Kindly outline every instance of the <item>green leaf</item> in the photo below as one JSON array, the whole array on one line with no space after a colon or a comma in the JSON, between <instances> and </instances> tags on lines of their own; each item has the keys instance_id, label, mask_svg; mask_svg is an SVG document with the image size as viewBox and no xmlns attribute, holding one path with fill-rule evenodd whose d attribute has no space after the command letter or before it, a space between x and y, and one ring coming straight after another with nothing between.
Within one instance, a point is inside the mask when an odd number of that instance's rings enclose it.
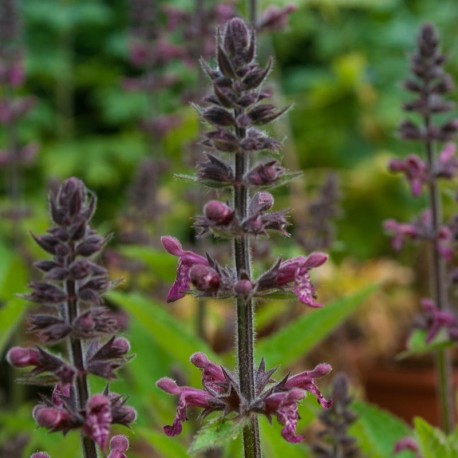
<instances>
[{"instance_id":1,"label":"green leaf","mask_svg":"<svg viewBox=\"0 0 458 458\"><path fill-rule=\"evenodd\" d=\"M355 294L338 300L331 304L317 310L313 310L309 312L270 337L259 341L257 348L257 354L264 357L270 367L280 365L286 366L295 362L331 333L336 328L347 318L353 313L377 290L378 286L371 286L361 290Z\"/></svg>"},{"instance_id":2,"label":"green leaf","mask_svg":"<svg viewBox=\"0 0 458 458\"><path fill-rule=\"evenodd\" d=\"M176 274L177 264L177 259L166 252L143 246L124 246L120 248L120 253L137 261L144 263L153 274L163 281L172 282Z\"/></svg>"},{"instance_id":3,"label":"green leaf","mask_svg":"<svg viewBox=\"0 0 458 458\"><path fill-rule=\"evenodd\" d=\"M136 427L135 430L138 435L143 439L157 452L159 456L167 457L182 458L187 458L188 454L186 448L182 445L175 439L167 436L162 432L158 432L150 429L144 428L140 428Z\"/></svg>"},{"instance_id":4,"label":"green leaf","mask_svg":"<svg viewBox=\"0 0 458 458\"><path fill-rule=\"evenodd\" d=\"M203 352L214 362L219 363L220 359L210 348L206 343L191 333L174 317L165 310L163 305L151 299L145 297L137 293L125 294L113 291L106 295L112 301L136 318L142 326L148 330L150 336L157 344L164 351L170 356L172 361L182 365L185 368L190 367L189 359L192 354L196 352ZM192 381L197 383L200 378L197 370Z\"/></svg>"},{"instance_id":5,"label":"green leaf","mask_svg":"<svg viewBox=\"0 0 458 458\"><path fill-rule=\"evenodd\" d=\"M0 311L0 355L2 355L5 347L16 328L18 326L27 307L26 301L19 299L13 299L4 304Z\"/></svg>"},{"instance_id":6,"label":"green leaf","mask_svg":"<svg viewBox=\"0 0 458 458\"><path fill-rule=\"evenodd\" d=\"M423 458L453 458L457 456L458 450L455 446L453 435L448 439L443 432L437 428L434 428L421 418L417 417L414 420L415 435Z\"/></svg>"},{"instance_id":7,"label":"green leaf","mask_svg":"<svg viewBox=\"0 0 458 458\"><path fill-rule=\"evenodd\" d=\"M393 456L394 445L401 439L412 434L409 428L405 423L389 413L371 404L360 402L353 402L352 409L359 417L356 423L351 427L350 432L357 439L362 451L368 456L372 458L384 458Z\"/></svg>"},{"instance_id":8,"label":"green leaf","mask_svg":"<svg viewBox=\"0 0 458 458\"><path fill-rule=\"evenodd\" d=\"M438 350L448 348L456 344L450 341L446 333L441 331L436 338L429 345L426 341L428 331L417 329L409 337L406 351L402 352L396 356L396 360L401 360L411 356L415 356L433 353Z\"/></svg>"},{"instance_id":9,"label":"green leaf","mask_svg":"<svg viewBox=\"0 0 458 458\"><path fill-rule=\"evenodd\" d=\"M239 436L245 426L246 422L225 417L221 417L209 422L198 431L189 449L189 454L193 455L214 448L219 447L232 442Z\"/></svg>"}]
</instances>

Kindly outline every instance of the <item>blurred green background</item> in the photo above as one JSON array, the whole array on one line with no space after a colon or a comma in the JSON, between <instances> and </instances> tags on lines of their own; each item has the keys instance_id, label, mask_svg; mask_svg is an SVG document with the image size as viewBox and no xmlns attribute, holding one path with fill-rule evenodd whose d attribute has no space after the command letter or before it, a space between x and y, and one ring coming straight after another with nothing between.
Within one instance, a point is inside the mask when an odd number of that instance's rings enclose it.
<instances>
[{"instance_id":1,"label":"blurred green background","mask_svg":"<svg viewBox=\"0 0 458 458\"><path fill-rule=\"evenodd\" d=\"M29 217L19 222L22 250L12 249L12 225L6 215L0 231L0 292L4 324L0 331L0 349L25 340L20 311L26 307L14 294L25 291L30 274L24 262L43 256L27 237L28 231L43 232L47 226L46 197L50 184L77 175L99 196L95 225L102 233L116 233L104 262L110 267L113 277L126 279L121 289L130 295L131 303L114 294L110 300L131 314L129 335L136 358L113 390L129 393L140 414L136 436L157 451L142 452L140 444L136 450L139 456L186 456L184 447L191 425L179 441L168 441L158 429L171 420L173 400L156 392L154 381L175 369L192 383L199 379L185 364L191 350L210 349L195 336L195 305L192 300L166 310L164 303L166 285L173 278L176 262L157 250L159 236L166 233L179 237L186 244L194 243L190 221L200 197L197 185L175 180L174 173L190 173L190 144L198 138L200 124L186 94L191 90L202 90L203 79L198 77L198 69L173 60L160 71L180 78L177 84L154 94L154 114L177 115L181 122L152 146L137 124L151 110L151 99L145 94L123 90L124 78L140 74L129 62L129 0L24 0L20 3L26 73L26 83L19 93L36 97L36 106L21 122L17 133L22 142L34 141L40 145L36 162L22 171L22 205L28 209ZM397 316L405 319L400 330L408 329L415 302L408 287L415 276L408 267L419 258L413 249L402 253L400 265L381 226L386 218L409 220L425 202L413 201L404 182L385 171L389 158L415 152L415 145L400 142L395 131L402 118L401 102L408 100L399 83L408 73L407 56L413 49L418 27L427 20L435 23L440 31L448 58L447 70L456 77L458 73L458 9L455 0L322 0L286 1L261 1L260 9L294 3L298 8L283 31L261 35L259 58L264 62L269 54L275 55L275 67L269 81L279 105L294 103L294 108L273 127L276 137L285 139L285 165L303 170L303 176L288 189L276 190L277 208L292 207L293 231L300 226L300 217L329 172L336 172L340 180L342 213L336 223L337 239L330 248L332 264L322 277L319 292L327 302L384 279L391 285L373 301L377 316L366 311L350 325L349 335L380 334L370 345L372 357L393 352L400 343L398 335L389 345L384 341ZM14 386L14 374L2 365L0 392L0 442L25 432L32 437L27 453L43 445L54 457L67 458L78 457L70 443L78 438L72 433L63 453L59 435L34 430L30 413L36 391ZM155 198L162 210L156 214L132 216L133 186L139 165L146 159L156 159L162 172L154 175ZM226 314L221 303L208 310L209 343L215 352L227 349L227 344L218 340ZM11 204L8 194L8 167L0 173L0 203L5 215ZM284 256L301 254L299 246L272 238L273 252ZM455 183L445 186L445 211L451 215L455 210ZM268 329L279 313L278 307L265 309L258 320ZM195 4L190 0L157 2L192 12ZM138 247L137 230L147 234L146 249ZM313 418L312 400L304 408L305 423ZM169 348L185 329L187 337L179 342L187 348ZM271 449L283 454L282 444L270 443ZM168 310L179 318L176 330ZM302 368L300 358L285 358ZM7 136L3 130L0 134L0 150ZM231 363L231 357L223 351L222 360ZM180 46L179 33L170 36ZM235 4L242 15L246 5ZM296 456L288 444L287 456ZM10 408L20 405L11 418ZM316 356L328 354L325 346ZM392 291L399 283L404 289ZM149 298L143 302L138 292Z\"/></svg>"}]
</instances>

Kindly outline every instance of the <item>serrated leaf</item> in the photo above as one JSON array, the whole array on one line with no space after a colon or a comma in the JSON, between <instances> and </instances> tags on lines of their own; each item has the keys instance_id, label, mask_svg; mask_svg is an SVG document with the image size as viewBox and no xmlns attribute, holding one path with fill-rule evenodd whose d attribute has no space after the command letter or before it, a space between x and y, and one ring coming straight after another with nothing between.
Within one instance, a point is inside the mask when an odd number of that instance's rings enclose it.
<instances>
[{"instance_id":1,"label":"serrated leaf","mask_svg":"<svg viewBox=\"0 0 458 458\"><path fill-rule=\"evenodd\" d=\"M195 436L193 441L188 451L192 455L203 452L210 449L222 446L235 440L239 436L246 424L246 421L231 419L226 417L222 417L209 422L201 428Z\"/></svg>"},{"instance_id":2,"label":"serrated leaf","mask_svg":"<svg viewBox=\"0 0 458 458\"><path fill-rule=\"evenodd\" d=\"M386 411L380 409L374 405L361 402L354 402L351 409L358 415L358 419L354 425L350 428L350 434L357 439L361 449L368 457L375 458L385 458L393 456L394 445L403 438L412 434L412 432L406 424L402 421Z\"/></svg>"},{"instance_id":3,"label":"serrated leaf","mask_svg":"<svg viewBox=\"0 0 458 458\"><path fill-rule=\"evenodd\" d=\"M427 335L427 331L418 329L413 331L408 340L407 345L407 350L400 353L396 356L396 360L401 360L411 356L417 356L436 352L438 350L448 348L456 344L449 340L445 332L438 335L434 340L434 341L428 344L426 341Z\"/></svg>"},{"instance_id":4,"label":"serrated leaf","mask_svg":"<svg viewBox=\"0 0 458 458\"><path fill-rule=\"evenodd\" d=\"M278 365L286 366L293 363L303 356L341 324L347 318L359 308L378 288L378 286L370 286L354 294L339 300L318 310L312 310L270 337L259 341L256 354L264 356L270 367L274 367Z\"/></svg>"}]
</instances>

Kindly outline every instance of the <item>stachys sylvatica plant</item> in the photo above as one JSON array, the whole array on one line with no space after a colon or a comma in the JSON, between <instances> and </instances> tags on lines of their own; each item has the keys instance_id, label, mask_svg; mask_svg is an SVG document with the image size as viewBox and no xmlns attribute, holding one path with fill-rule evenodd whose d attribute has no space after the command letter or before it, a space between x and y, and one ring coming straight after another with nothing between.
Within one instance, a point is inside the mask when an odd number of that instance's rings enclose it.
<instances>
[{"instance_id":1,"label":"stachys sylvatica plant","mask_svg":"<svg viewBox=\"0 0 458 458\"><path fill-rule=\"evenodd\" d=\"M114 285L109 281L107 270L95 262L94 257L101 252L108 239L97 234L89 225L96 208L96 198L77 178L70 178L64 182L56 192L51 192L49 203L52 226L45 235L33 236L38 245L53 258L35 262L35 267L43 273L43 279L30 284L31 292L24 297L40 306L36 312L28 316L28 330L36 334L41 344L33 347L13 347L8 351L7 360L16 368L34 368L24 379L29 383L42 383L46 380L54 385L51 396L45 398L33 409L33 416L38 426L45 428L52 432L66 433L76 428L81 431L83 458L95 458L99 456L97 448L106 456L110 440L111 424L130 425L136 418L136 410L126 405L126 396L111 392L108 387L101 394L90 394L88 376L93 375L110 381L116 378L116 371L129 360L130 344L125 338L118 336L119 328L117 319L103 304L102 295ZM124 436L115 436L111 441L110 458L122 457L128 445ZM51 347L63 342L67 345L67 359L44 347ZM42 451L34 456L47 456Z\"/></svg>"},{"instance_id":2,"label":"stachys sylvatica plant","mask_svg":"<svg viewBox=\"0 0 458 458\"><path fill-rule=\"evenodd\" d=\"M207 254L201 255L184 249L178 240L170 236L161 237L163 246L168 253L178 258L177 277L168 294L167 301L172 303L190 292L198 297L233 298L236 311L236 338L237 368L233 371L212 362L202 353L191 355L191 363L202 372L202 388L180 386L172 378L162 378L157 383L158 388L178 397L178 405L173 424L164 428L166 435L173 436L180 433L188 408L196 407L202 409L205 415L217 411L236 422L243 422L243 445L245 458L262 457L262 449L259 436L258 415L274 418L282 425L282 437L293 444L304 439L295 432L299 418L298 405L308 392L315 396L322 407L329 408L332 404L323 397L316 385L316 379L326 375L332 370L328 364L319 364L312 370L274 380L275 369L266 369L264 360L255 368L255 308L257 298L266 298L279 292L294 294L305 305L315 308L320 307L310 277L310 271L326 262L327 256L321 252L290 259L278 259L270 269L255 278L252 273L251 245L253 238L267 236L270 231L287 237L287 214L286 210L272 211L275 198L266 190L284 183L294 174L288 173L276 159L257 159L261 152L279 153L281 143L272 138L261 129L282 115L287 109L278 110L268 102L269 94L263 90L263 84L271 69L272 59L262 68L256 61L256 32L237 17L227 22L223 31L217 34L216 68L202 62L203 67L212 84L212 93L205 98L202 106L196 107L201 117L211 128L203 135L202 144L205 149L205 157L197 166L197 178L202 184L230 191L233 197L230 204L213 199L205 204L202 215L196 217L194 226L200 238L209 234L231 241L234 265L224 266Z\"/></svg>"}]
</instances>

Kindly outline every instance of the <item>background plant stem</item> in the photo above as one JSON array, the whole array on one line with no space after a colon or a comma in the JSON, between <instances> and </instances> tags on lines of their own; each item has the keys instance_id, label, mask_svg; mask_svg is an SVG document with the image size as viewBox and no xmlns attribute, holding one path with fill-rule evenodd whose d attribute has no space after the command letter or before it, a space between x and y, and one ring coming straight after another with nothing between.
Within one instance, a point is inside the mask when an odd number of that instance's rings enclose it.
<instances>
[{"instance_id":1,"label":"background plant stem","mask_svg":"<svg viewBox=\"0 0 458 458\"><path fill-rule=\"evenodd\" d=\"M431 211L432 231L435 236L431 245L432 268L431 281L431 285L434 301L439 310L447 310L448 306L446 282L447 276L445 262L438 249L437 235L440 229L442 219L439 192L436 180L434 178L429 181L428 192L429 190L429 207ZM449 435L454 429L454 405L455 405L453 392L452 367L450 350L439 350L436 354L436 368L438 383L439 404L443 430ZM425 141L426 156L429 170L433 171L435 166L433 146L431 140ZM431 122L427 114L424 118L424 122L427 132L429 130Z\"/></svg>"}]
</instances>

